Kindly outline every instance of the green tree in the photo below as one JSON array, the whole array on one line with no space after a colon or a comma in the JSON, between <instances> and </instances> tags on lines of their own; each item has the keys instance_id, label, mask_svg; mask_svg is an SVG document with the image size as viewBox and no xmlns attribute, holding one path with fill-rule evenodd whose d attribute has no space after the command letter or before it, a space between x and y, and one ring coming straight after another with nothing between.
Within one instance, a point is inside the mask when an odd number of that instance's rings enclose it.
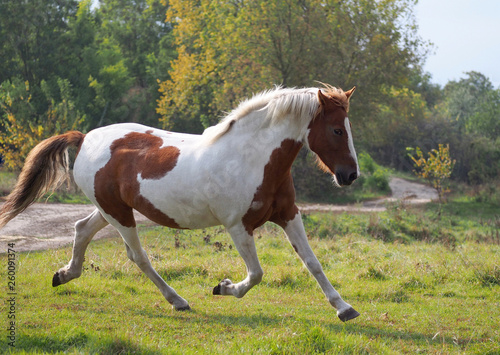
<instances>
[{"instance_id":1,"label":"green tree","mask_svg":"<svg viewBox=\"0 0 500 355\"><path fill-rule=\"evenodd\" d=\"M156 114L156 102L159 98L158 88L159 88L158 80L163 81L167 79L170 62L176 56L172 44L171 25L164 20L168 5L160 0L99 0L100 6L98 11L102 24L99 30L101 41L116 44L116 52L121 53L124 68L130 80L122 93L119 107L120 118L116 117L111 120L139 121L153 125L158 123L158 118Z\"/></svg>"},{"instance_id":2,"label":"green tree","mask_svg":"<svg viewBox=\"0 0 500 355\"><path fill-rule=\"evenodd\" d=\"M450 117L457 125L462 132L469 131L474 128L470 121L473 116L480 110L493 88L491 81L483 74L474 71L466 73L467 77L463 78L458 81L452 81L447 84L444 89L445 95L444 108Z\"/></svg>"},{"instance_id":3,"label":"green tree","mask_svg":"<svg viewBox=\"0 0 500 355\"><path fill-rule=\"evenodd\" d=\"M500 137L500 89L493 90L493 89L485 93L482 97L481 103L476 106L475 111L468 119L466 127L467 131L473 133L486 137L494 141Z\"/></svg>"},{"instance_id":4,"label":"green tree","mask_svg":"<svg viewBox=\"0 0 500 355\"><path fill-rule=\"evenodd\" d=\"M65 70L64 58L61 58L59 50L64 47L63 35L68 27L67 19L76 15L78 1L74 0L62 1L48 0L13 1L1 0L0 5L0 49L13 56L8 61L9 65L4 67L1 72L0 83L10 77L18 76L36 86L51 73L58 70Z\"/></svg>"},{"instance_id":5,"label":"green tree","mask_svg":"<svg viewBox=\"0 0 500 355\"><path fill-rule=\"evenodd\" d=\"M6 167L11 170L18 170L23 166L25 158L31 149L42 140L51 136L73 129L80 129L85 118L75 107L71 86L68 80L59 78L57 81L59 89L58 98L53 97L47 83L42 80L41 85L41 90L47 103L47 110L41 115L37 113L31 102L32 97L30 84L18 78L0 83L0 107L2 114L0 118L0 154L3 158Z\"/></svg>"},{"instance_id":6,"label":"green tree","mask_svg":"<svg viewBox=\"0 0 500 355\"><path fill-rule=\"evenodd\" d=\"M44 112L47 108L47 104L39 84L44 80L57 92L57 77L67 77L65 72L69 66L64 55L67 44L64 35L68 29L68 19L75 16L78 4L76 0L61 1L50 0L15 1L1 0L0 5L0 47L2 58L7 61L2 63L0 74L0 82L16 77L29 82L32 95L31 102L37 112Z\"/></svg>"},{"instance_id":7,"label":"green tree","mask_svg":"<svg viewBox=\"0 0 500 355\"><path fill-rule=\"evenodd\" d=\"M99 65L99 69L97 73L90 75L88 79L89 87L93 89L95 93L95 97L92 103L93 112L100 112L100 115L94 115L92 125L94 127L117 122L124 120L127 113L126 108L123 104L122 98L131 87L133 79L130 75L123 56L118 45L108 38L104 38L99 44L95 54Z\"/></svg>"},{"instance_id":8,"label":"green tree","mask_svg":"<svg viewBox=\"0 0 500 355\"><path fill-rule=\"evenodd\" d=\"M456 163L453 172L453 178L472 184L482 184L492 180L497 176L500 168L498 161L498 154L500 126L500 94L499 89L495 89L489 78L479 72L468 72L465 77L457 81L451 81L444 87L441 101L436 103L434 107L430 107L430 119L421 127L420 141L413 143L425 149L429 149L444 139L448 141L456 159Z\"/></svg>"},{"instance_id":9,"label":"green tree","mask_svg":"<svg viewBox=\"0 0 500 355\"><path fill-rule=\"evenodd\" d=\"M377 159L385 164L400 170L407 168L406 151L406 147L421 141L425 140L425 136L422 132L422 128L426 126L430 118L430 113L427 107L427 103L420 94L415 92L408 88L399 88L392 86L390 87L381 87L381 94L383 98L379 100L375 106L371 121L366 123L366 130L373 133L365 137L365 144L369 146L369 150Z\"/></svg>"}]
</instances>

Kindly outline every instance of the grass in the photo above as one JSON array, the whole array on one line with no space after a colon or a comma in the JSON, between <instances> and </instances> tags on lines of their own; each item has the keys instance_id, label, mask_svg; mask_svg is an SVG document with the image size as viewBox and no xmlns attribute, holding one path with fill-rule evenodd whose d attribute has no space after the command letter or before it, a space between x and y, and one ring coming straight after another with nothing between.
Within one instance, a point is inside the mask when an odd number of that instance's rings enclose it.
<instances>
[{"instance_id":1,"label":"grass","mask_svg":"<svg viewBox=\"0 0 500 355\"><path fill-rule=\"evenodd\" d=\"M301 354L324 353L354 354L447 353L500 354L500 331L498 327L500 316L500 244L470 239L458 226L449 230L457 236L453 247L445 240L416 240L405 234L399 226L412 215L424 220L426 211L391 211L392 215L337 215L315 214L304 217L306 228L313 237L309 240L329 278L345 299L361 312L361 316L345 324L339 321L334 310L327 302L314 279L308 274L279 229L268 224L256 232L257 248L265 273L263 282L241 299L211 295L212 288L225 276L238 281L245 277L245 267L223 228L194 231L175 231L158 227L141 230L141 239L156 269L178 293L189 301L193 312L173 311L156 288L127 257L123 242L117 238L90 243L81 278L53 289L50 284L53 273L68 262L71 256L71 248L19 254L17 260L16 351L20 353L173 354L206 353L230 353ZM384 218L392 221L402 239L376 238L367 233L368 229L382 223ZM7 284L7 258L5 254L0 257L0 278ZM483 232L484 222L472 220L466 222L478 236ZM0 352L10 351L2 334ZM7 310L4 302L0 311L7 323Z\"/></svg>"},{"instance_id":2,"label":"grass","mask_svg":"<svg viewBox=\"0 0 500 355\"><path fill-rule=\"evenodd\" d=\"M153 284L127 258L122 241L118 238L90 243L82 277L56 288L51 287L52 274L71 259L71 248L19 254L16 263L16 348L7 346L7 254L0 255L0 279L4 281L4 300L0 307L5 322L0 342L0 352L23 353L165 354L220 353L310 354L317 353L362 354L438 353L451 354L500 354L500 256L500 208L493 202L464 194L451 198L437 216L438 206L433 204L417 207L401 204L390 205L386 212L367 214L313 214L302 216L310 241L328 277L343 297L361 313L360 317L345 324L339 321L313 278L308 274L279 229L268 224L256 232L258 254L265 272L264 281L241 299L212 295L212 288L222 279L228 277L235 281L245 278L245 267L223 228L214 228L198 231L177 231L161 228L140 228L141 239L156 269L192 306L192 312L174 312ZM78 194L71 191L54 194L51 199L56 202L80 202ZM6 191L16 176L0 173L0 188Z\"/></svg>"},{"instance_id":3,"label":"grass","mask_svg":"<svg viewBox=\"0 0 500 355\"><path fill-rule=\"evenodd\" d=\"M9 194L16 182L17 178L16 174L15 173L4 171L0 166L0 196L5 196Z\"/></svg>"}]
</instances>

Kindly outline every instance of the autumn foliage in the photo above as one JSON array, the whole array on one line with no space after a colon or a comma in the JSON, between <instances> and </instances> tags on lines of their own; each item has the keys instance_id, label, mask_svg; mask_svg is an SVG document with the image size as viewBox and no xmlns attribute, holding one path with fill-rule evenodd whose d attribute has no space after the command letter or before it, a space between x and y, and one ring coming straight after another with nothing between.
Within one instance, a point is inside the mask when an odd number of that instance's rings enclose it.
<instances>
[{"instance_id":1,"label":"autumn foliage","mask_svg":"<svg viewBox=\"0 0 500 355\"><path fill-rule=\"evenodd\" d=\"M426 159L422 151L419 147L414 149L416 156L410 155L410 157L414 163L415 168L414 172L420 177L429 181L433 187L437 190L440 202L443 202L444 193L447 191L447 182L450 177L456 161L451 159L449 151L449 145L439 144L438 149L433 149L428 153L428 157ZM410 150L414 150L411 147Z\"/></svg>"}]
</instances>

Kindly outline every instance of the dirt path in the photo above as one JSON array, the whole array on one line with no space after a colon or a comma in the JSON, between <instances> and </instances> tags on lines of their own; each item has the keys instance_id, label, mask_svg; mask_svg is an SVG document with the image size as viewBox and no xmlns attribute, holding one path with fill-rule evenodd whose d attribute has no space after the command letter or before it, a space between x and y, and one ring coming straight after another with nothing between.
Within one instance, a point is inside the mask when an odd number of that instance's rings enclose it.
<instances>
[{"instance_id":1,"label":"dirt path","mask_svg":"<svg viewBox=\"0 0 500 355\"><path fill-rule=\"evenodd\" d=\"M308 212L318 211L322 212L370 212L385 211L387 202L403 201L410 204L418 204L427 203L433 200L437 200L438 196L437 191L433 188L423 184L412 182L400 178L392 177L389 183L390 188L392 193L391 197L381 199L373 201L364 202L363 204L351 205L307 204L299 205L301 212Z\"/></svg>"},{"instance_id":2,"label":"dirt path","mask_svg":"<svg viewBox=\"0 0 500 355\"><path fill-rule=\"evenodd\" d=\"M53 204L35 203L22 213L8 223L4 228L0 230L0 253L5 253L7 243L14 242L16 251L33 251L57 248L72 243L74 234L74 226L75 222L87 216L95 210L95 206L91 205L65 204ZM94 240L99 239L118 236L116 230L109 225L95 235ZM136 220L138 224L146 224L151 225L155 224L140 214L135 212Z\"/></svg>"},{"instance_id":3,"label":"dirt path","mask_svg":"<svg viewBox=\"0 0 500 355\"><path fill-rule=\"evenodd\" d=\"M60 247L72 243L74 223L90 214L96 208L92 205L76 205L35 203L24 212L8 223L0 232L0 253L5 253L7 243L14 242L16 251L34 251ZM425 203L438 198L435 189L421 184L411 182L398 178L391 178L390 185L392 196L388 198L367 202L361 205L350 205L302 204L298 207L304 212L320 211L329 212L365 212L384 211L386 202L404 200L408 203ZM108 226L97 234L93 239L100 239L119 235L112 227ZM154 224L136 212L136 219L138 224Z\"/></svg>"}]
</instances>

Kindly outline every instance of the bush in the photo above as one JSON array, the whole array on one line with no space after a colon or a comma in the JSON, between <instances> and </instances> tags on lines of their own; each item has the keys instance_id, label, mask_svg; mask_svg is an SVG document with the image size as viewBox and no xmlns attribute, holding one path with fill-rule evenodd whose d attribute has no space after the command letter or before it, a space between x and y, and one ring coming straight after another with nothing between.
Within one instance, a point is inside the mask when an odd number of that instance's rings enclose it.
<instances>
[{"instance_id":1,"label":"bush","mask_svg":"<svg viewBox=\"0 0 500 355\"><path fill-rule=\"evenodd\" d=\"M354 203L364 200L378 198L390 192L389 181L389 171L375 163L375 162L368 153L362 153L358 155L358 162L360 166L361 177L350 186L338 188L333 185L331 175L325 173L316 167L317 164L314 156L303 149L296 160L292 168L292 173L296 190L297 197L299 201L331 203Z\"/></svg>"},{"instance_id":2,"label":"bush","mask_svg":"<svg viewBox=\"0 0 500 355\"><path fill-rule=\"evenodd\" d=\"M360 167L361 175L360 179L362 183L363 188L370 191L375 192L390 192L389 181L389 170L378 165L369 154L365 152L361 152L358 156L358 162Z\"/></svg>"}]
</instances>

